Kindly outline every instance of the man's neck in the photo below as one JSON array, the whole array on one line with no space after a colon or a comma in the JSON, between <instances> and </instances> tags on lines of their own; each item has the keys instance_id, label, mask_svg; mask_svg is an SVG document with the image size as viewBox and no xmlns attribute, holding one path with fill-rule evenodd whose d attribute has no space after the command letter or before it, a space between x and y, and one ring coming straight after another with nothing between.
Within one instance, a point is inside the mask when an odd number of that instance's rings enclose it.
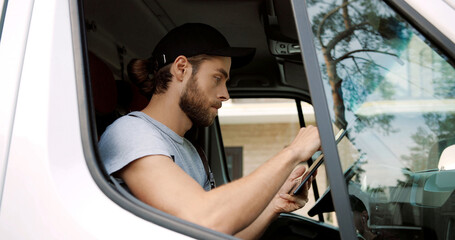
<instances>
[{"instance_id":1,"label":"man's neck","mask_svg":"<svg viewBox=\"0 0 455 240\"><path fill-rule=\"evenodd\" d=\"M192 122L187 116L181 109L178 103L175 102L175 98L171 98L165 94L158 94L160 95L153 96L147 107L141 111L170 128L174 132L183 137L186 132L192 127Z\"/></svg>"}]
</instances>

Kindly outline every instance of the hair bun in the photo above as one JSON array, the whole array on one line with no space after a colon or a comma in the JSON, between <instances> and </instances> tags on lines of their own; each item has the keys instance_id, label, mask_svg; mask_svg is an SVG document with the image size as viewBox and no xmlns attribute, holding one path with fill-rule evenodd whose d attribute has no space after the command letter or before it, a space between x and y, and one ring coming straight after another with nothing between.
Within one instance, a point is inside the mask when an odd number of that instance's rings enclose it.
<instances>
[{"instance_id":1,"label":"hair bun","mask_svg":"<svg viewBox=\"0 0 455 240\"><path fill-rule=\"evenodd\" d=\"M154 81L151 80L153 79L149 76L151 73L151 65L149 60L139 59L132 59L129 63L127 67L128 76L131 82L136 85L139 89L141 93L147 97L149 97L153 94L155 87Z\"/></svg>"}]
</instances>

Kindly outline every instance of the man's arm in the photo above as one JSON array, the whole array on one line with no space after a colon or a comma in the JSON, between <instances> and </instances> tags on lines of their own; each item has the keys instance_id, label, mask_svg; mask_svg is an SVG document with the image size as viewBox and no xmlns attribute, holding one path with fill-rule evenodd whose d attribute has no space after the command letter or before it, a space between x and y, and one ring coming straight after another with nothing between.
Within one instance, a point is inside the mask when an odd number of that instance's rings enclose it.
<instances>
[{"instance_id":1,"label":"man's arm","mask_svg":"<svg viewBox=\"0 0 455 240\"><path fill-rule=\"evenodd\" d=\"M148 156L134 161L120 171L120 175L137 198L150 205L171 214L206 227L229 234L235 234L251 224L264 210L283 184L290 173L299 162L307 160L320 146L319 136L316 127L309 127L301 130L291 145L280 152L249 175L245 177L207 192L169 158L165 156Z\"/></svg>"},{"instance_id":2,"label":"man's arm","mask_svg":"<svg viewBox=\"0 0 455 240\"><path fill-rule=\"evenodd\" d=\"M272 221L278 217L280 213L287 212L291 212L299 209L305 206L308 201L308 191L314 178L315 174L312 176L310 178L304 186L303 191L297 196L288 195L289 193L294 187L300 183L300 181L305 173L306 168L303 166L299 166L293 171L274 198L267 207L255 221L242 231L238 232L235 236L242 239L256 239L260 238Z\"/></svg>"}]
</instances>

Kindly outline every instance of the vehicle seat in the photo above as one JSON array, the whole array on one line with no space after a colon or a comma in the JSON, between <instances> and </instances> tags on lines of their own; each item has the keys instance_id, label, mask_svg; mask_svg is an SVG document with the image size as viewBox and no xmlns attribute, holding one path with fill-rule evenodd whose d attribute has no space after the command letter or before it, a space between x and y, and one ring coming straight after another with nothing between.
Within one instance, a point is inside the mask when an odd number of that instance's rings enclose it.
<instances>
[{"instance_id":1,"label":"vehicle seat","mask_svg":"<svg viewBox=\"0 0 455 240\"><path fill-rule=\"evenodd\" d=\"M145 96L141 95L137 87L127 81L121 80L115 80L113 73L110 69L101 59L91 52L89 52L89 67L93 102L95 110L97 134L99 138L106 128L109 125L118 118L133 111L137 111L141 110L149 103Z\"/></svg>"}]
</instances>

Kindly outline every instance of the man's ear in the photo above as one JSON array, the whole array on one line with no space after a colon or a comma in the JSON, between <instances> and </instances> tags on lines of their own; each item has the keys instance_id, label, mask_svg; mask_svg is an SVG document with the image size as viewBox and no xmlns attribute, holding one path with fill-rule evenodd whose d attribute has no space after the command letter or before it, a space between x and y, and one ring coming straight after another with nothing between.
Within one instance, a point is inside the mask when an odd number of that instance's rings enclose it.
<instances>
[{"instance_id":1,"label":"man's ear","mask_svg":"<svg viewBox=\"0 0 455 240\"><path fill-rule=\"evenodd\" d=\"M368 221L369 217L368 213L365 209L363 212L362 210L361 217L362 215L362 220L366 222Z\"/></svg>"},{"instance_id":2,"label":"man's ear","mask_svg":"<svg viewBox=\"0 0 455 240\"><path fill-rule=\"evenodd\" d=\"M171 68L171 72L175 77L178 81L183 81L185 75L189 68L190 64L188 60L185 56L181 55L175 59L173 64Z\"/></svg>"}]
</instances>

